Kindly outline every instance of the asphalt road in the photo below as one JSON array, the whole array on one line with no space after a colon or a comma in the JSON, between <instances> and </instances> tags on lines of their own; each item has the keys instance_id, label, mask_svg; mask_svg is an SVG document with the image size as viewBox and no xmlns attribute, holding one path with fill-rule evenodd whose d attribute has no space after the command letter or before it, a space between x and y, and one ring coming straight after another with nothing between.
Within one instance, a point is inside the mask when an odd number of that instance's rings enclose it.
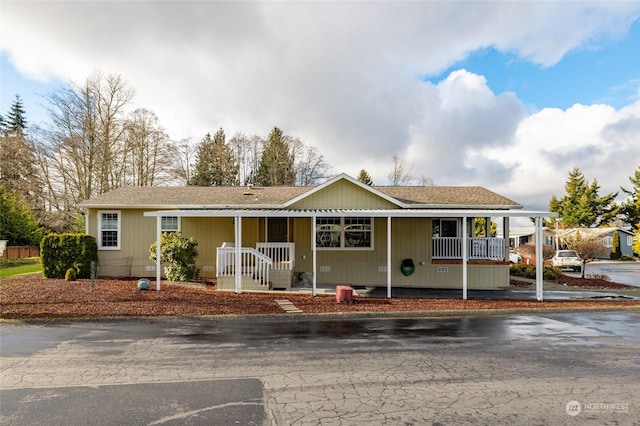
<instances>
[{"instance_id":1,"label":"asphalt road","mask_svg":"<svg viewBox=\"0 0 640 426\"><path fill-rule=\"evenodd\" d=\"M622 284L632 285L640 287L640 262L635 262L627 261L623 262L617 261L610 261L595 261L587 264L585 268L585 274L602 275L606 275L610 281ZM579 277L581 273L575 273L567 271L564 271L567 275Z\"/></svg>"},{"instance_id":2,"label":"asphalt road","mask_svg":"<svg viewBox=\"0 0 640 426\"><path fill-rule=\"evenodd\" d=\"M0 323L1 365L1 425L100 425L123 424L265 425L318 424L342 425L587 424L638 425L640 420L640 311L436 318L389 316L385 319L294 315L279 318L267 317L58 322L34 324Z\"/></svg>"}]
</instances>

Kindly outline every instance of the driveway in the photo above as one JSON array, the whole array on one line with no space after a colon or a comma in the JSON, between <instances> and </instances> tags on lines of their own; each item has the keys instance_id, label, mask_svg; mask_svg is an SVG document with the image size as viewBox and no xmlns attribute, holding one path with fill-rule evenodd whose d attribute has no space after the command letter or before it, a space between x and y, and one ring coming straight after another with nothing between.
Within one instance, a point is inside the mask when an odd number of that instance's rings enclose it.
<instances>
[{"instance_id":1,"label":"driveway","mask_svg":"<svg viewBox=\"0 0 640 426\"><path fill-rule=\"evenodd\" d=\"M304 315L275 318L263 316L227 318L160 318L113 321L0 324L2 334L1 423L10 425L141 424L247 425L336 424L344 425L423 424L463 425L562 424L633 425L640 416L640 313L635 311L531 315L465 316L442 318L388 315L379 319L342 316Z\"/></svg>"},{"instance_id":2,"label":"driveway","mask_svg":"<svg viewBox=\"0 0 640 426\"><path fill-rule=\"evenodd\" d=\"M640 262L628 261L623 262L619 261L599 260L600 261L591 262L586 265L585 274L602 275L608 276L610 281L618 283L636 286L640 287ZM580 277L580 273L576 273L565 271L564 272L568 275L576 277Z\"/></svg>"}]
</instances>

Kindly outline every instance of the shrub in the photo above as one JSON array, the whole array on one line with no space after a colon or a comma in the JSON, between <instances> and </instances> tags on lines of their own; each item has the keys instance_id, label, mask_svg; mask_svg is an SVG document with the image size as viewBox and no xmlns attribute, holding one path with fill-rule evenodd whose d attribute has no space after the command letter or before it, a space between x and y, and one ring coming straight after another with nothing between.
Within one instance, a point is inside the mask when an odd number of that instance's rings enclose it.
<instances>
[{"instance_id":1,"label":"shrub","mask_svg":"<svg viewBox=\"0 0 640 426\"><path fill-rule=\"evenodd\" d=\"M615 260L620 259L622 255L621 251L620 240L619 232L617 230L613 232L612 243L610 255L610 259Z\"/></svg>"},{"instance_id":2,"label":"shrub","mask_svg":"<svg viewBox=\"0 0 640 426\"><path fill-rule=\"evenodd\" d=\"M77 277L76 270L75 268L68 268L65 274L65 281L76 281Z\"/></svg>"},{"instance_id":3,"label":"shrub","mask_svg":"<svg viewBox=\"0 0 640 426\"><path fill-rule=\"evenodd\" d=\"M171 233L163 233L161 237L161 262L165 264L164 271L167 278L172 281L188 281L199 276L199 270L195 265L195 260L198 256L198 252L196 248L198 244L192 237L188 238L183 236L180 232L175 232ZM153 242L149 249L149 258L156 263L157 260L156 254L157 246L157 242Z\"/></svg>"},{"instance_id":4,"label":"shrub","mask_svg":"<svg viewBox=\"0 0 640 426\"><path fill-rule=\"evenodd\" d=\"M536 276L536 265L519 263L521 264L516 264L510 265L510 274L514 276L518 276L526 278L534 279ZM543 275L543 279L554 279L561 278L563 274L561 269L550 266L544 266Z\"/></svg>"},{"instance_id":5,"label":"shrub","mask_svg":"<svg viewBox=\"0 0 640 426\"><path fill-rule=\"evenodd\" d=\"M51 234L42 239L41 245L41 258L44 276L48 278L64 278L69 268L75 269L77 278L90 278L91 272L91 262L98 260L97 244L94 237L84 234Z\"/></svg>"}]
</instances>

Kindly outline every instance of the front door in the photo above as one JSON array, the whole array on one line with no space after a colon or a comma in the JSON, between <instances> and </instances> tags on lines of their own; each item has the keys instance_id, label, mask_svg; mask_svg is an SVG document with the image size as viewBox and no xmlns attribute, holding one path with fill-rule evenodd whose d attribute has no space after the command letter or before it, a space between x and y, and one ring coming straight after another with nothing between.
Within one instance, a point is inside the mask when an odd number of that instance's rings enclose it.
<instances>
[{"instance_id":1,"label":"front door","mask_svg":"<svg viewBox=\"0 0 640 426\"><path fill-rule=\"evenodd\" d=\"M268 217L267 220L267 242L288 242L288 218L282 217Z\"/></svg>"}]
</instances>

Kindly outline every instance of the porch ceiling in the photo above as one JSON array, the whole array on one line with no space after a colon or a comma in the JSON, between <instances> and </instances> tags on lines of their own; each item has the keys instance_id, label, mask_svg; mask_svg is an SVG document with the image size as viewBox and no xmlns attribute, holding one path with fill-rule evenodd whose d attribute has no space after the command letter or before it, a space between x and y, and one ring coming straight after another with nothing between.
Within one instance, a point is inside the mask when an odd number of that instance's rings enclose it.
<instances>
[{"instance_id":1,"label":"porch ceiling","mask_svg":"<svg viewBox=\"0 0 640 426\"><path fill-rule=\"evenodd\" d=\"M305 209L301 210L279 209L182 209L171 210L149 211L143 214L148 217L174 216L183 217L315 217L319 216L326 217L358 216L399 218L470 217L557 217L557 213L542 211L512 210L501 210L493 209L489 210L471 209Z\"/></svg>"}]
</instances>

